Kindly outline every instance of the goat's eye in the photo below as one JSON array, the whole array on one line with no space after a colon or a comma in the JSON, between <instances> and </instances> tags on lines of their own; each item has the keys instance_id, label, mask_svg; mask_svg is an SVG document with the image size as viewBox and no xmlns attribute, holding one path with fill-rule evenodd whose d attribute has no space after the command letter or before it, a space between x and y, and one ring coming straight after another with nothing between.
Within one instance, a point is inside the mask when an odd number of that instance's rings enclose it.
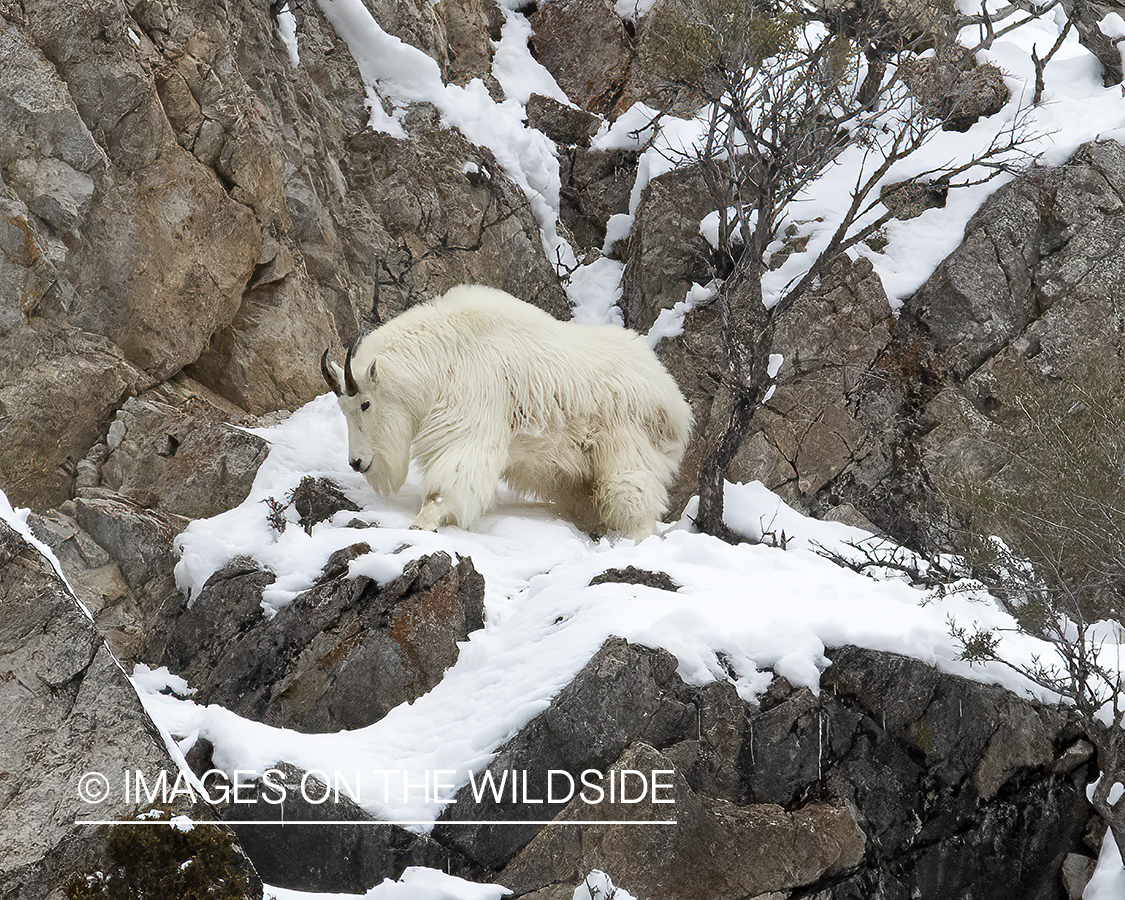
<instances>
[{"instance_id":1,"label":"goat's eye","mask_svg":"<svg viewBox=\"0 0 1125 900\"><path fill-rule=\"evenodd\" d=\"M370 402L368 401L364 401L361 405L361 411L367 411L370 407Z\"/></svg>"}]
</instances>

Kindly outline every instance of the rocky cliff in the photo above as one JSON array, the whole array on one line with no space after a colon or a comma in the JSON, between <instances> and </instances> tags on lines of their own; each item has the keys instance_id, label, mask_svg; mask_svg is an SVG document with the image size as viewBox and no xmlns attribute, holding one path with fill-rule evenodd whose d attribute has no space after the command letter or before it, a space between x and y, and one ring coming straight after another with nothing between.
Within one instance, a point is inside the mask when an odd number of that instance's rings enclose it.
<instances>
[{"instance_id":1,"label":"rocky cliff","mask_svg":"<svg viewBox=\"0 0 1125 900\"><path fill-rule=\"evenodd\" d=\"M68 585L28 537L0 519L0 688L12 727L0 737L0 892L4 897L115 896L137 867L122 829L79 825L73 780L86 771L168 773L234 768L228 749L190 731L159 733L121 668L166 666L208 703L274 728L326 735L378 723L439 686L494 610L563 560L507 583L471 560L484 546L399 543L394 506L375 512L324 476L252 494L270 447L259 432L323 392L317 358L456 283L489 283L565 318L618 320L650 337L693 406L697 429L673 497L673 520L696 491L699 467L733 401L723 375L726 317L692 290L730 272L700 227L714 210L701 169L654 140L651 121L689 114L707 93L659 84L646 67L655 39L649 5L565 0L529 4L470 2L170 0L73 5L54 0L0 0L0 488L61 563ZM473 771L546 779L548 771L665 772L675 827L606 827L583 802L478 805L462 787L425 835L393 825L232 826L208 878L254 896L261 877L282 888L361 891L419 865L553 900L601 869L639 900L1080 897L1104 832L1084 793L1099 771L1091 736L1069 711L844 638L826 647L817 691L766 665L753 692L720 651L708 683L670 652L614 637L597 641L512 733L498 734ZM1067 386L1094 369L1125 384L1125 146L1110 133L1008 178L957 225L959 242L909 290L887 293L895 227L947 206L944 188L887 194L892 224L830 269L778 322L776 387L755 415L727 479L761 482L801 512L932 548L943 498L964 477L1004 481L1024 390L1034 384L1048 406L1067 403ZM175 570L187 524L240 507L259 510L264 533L348 531L277 606L277 574L248 550L215 567L189 604ZM1012 80L964 55L950 72L916 71L911 89L933 107L935 78L956 95L958 129L1004 114ZM266 781L249 810L218 802L162 810L203 821L274 818ZM371 804L291 802L287 818L374 822ZM606 580L675 595L670 576L627 567ZM597 816L657 821L665 810L649 801L598 807ZM776 262L805 252L816 216L794 222ZM361 11L377 25L382 57L364 56L353 31ZM168 843L144 850L179 867L211 850ZM371 552L401 560L388 577L355 568ZM101 805L105 820L144 813L146 803ZM282 771L301 784L308 766L287 757ZM884 10L898 33L917 10ZM396 83L398 57L419 81Z\"/></svg>"}]
</instances>

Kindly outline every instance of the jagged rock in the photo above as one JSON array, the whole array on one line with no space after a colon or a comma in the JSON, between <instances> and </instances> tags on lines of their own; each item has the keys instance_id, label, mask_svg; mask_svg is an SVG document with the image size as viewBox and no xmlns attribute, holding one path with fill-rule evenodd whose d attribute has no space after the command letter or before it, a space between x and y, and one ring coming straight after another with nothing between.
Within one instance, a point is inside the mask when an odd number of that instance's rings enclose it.
<instances>
[{"instance_id":1,"label":"jagged rock","mask_svg":"<svg viewBox=\"0 0 1125 900\"><path fill-rule=\"evenodd\" d=\"M353 801L342 782L337 791L298 767L283 763L271 767L268 784L257 778L240 786L237 802L228 802L220 806L220 818L240 822L231 826L260 876L270 885L304 891L362 893L386 879L398 879L407 866L427 866L459 875L467 874L464 862L429 838L391 824L380 824ZM206 783L216 797L222 794L225 782L212 776ZM323 822L327 824L284 824L256 825L240 824L248 820L271 822ZM360 776L372 776L368 773L340 773L353 788Z\"/></svg>"},{"instance_id":2,"label":"jagged rock","mask_svg":"<svg viewBox=\"0 0 1125 900\"><path fill-rule=\"evenodd\" d=\"M329 479L306 476L293 491L291 501L299 516L299 524L310 534L314 525L331 518L334 514L343 510L360 511L360 507L342 493L338 486Z\"/></svg>"},{"instance_id":3,"label":"jagged rock","mask_svg":"<svg viewBox=\"0 0 1125 900\"><path fill-rule=\"evenodd\" d=\"M675 805L592 803L566 794L562 776L551 783L560 803L516 803L506 791L498 804L487 790L480 804L465 787L435 826L433 836L521 894L559 883L577 883L592 867L613 871L619 885L642 896L749 896L804 887L826 900L866 896L964 897L973 900L1004 896L1053 897L1063 859L1069 852L1086 852L1085 834L1092 810L1083 793L1092 759L1089 744L1066 711L1028 702L1002 689L942 673L914 659L850 647L829 650L833 663L823 676L819 695L777 677L756 703L745 703L727 682L689 688L675 676L668 654L611 639L546 710L501 749L488 769L497 785L506 774L528 779L531 799L547 799L548 771L663 770L675 784ZM677 819L676 828L636 827L453 826L445 820L648 820ZM712 853L692 848L702 836L717 849L754 847L761 861L715 864ZM809 836L794 845L794 828Z\"/></svg>"},{"instance_id":4,"label":"jagged rock","mask_svg":"<svg viewBox=\"0 0 1125 900\"><path fill-rule=\"evenodd\" d=\"M435 6L438 16L444 22L449 61L447 81L464 83L475 77L483 79L493 92L492 66L493 44L501 40L505 14L494 0L440 0Z\"/></svg>"},{"instance_id":5,"label":"jagged rock","mask_svg":"<svg viewBox=\"0 0 1125 900\"><path fill-rule=\"evenodd\" d=\"M958 46L952 51L944 51L925 58L905 60L900 68L902 80L926 114L941 121L943 130L965 131L981 118L995 114L1004 108L1011 96L1000 69L992 64L978 65L972 51Z\"/></svg>"},{"instance_id":6,"label":"jagged rock","mask_svg":"<svg viewBox=\"0 0 1125 900\"><path fill-rule=\"evenodd\" d=\"M820 284L780 317L772 350L785 357L776 379L776 387L769 401L755 412L749 433L726 476L735 481L759 480L793 504L806 504L843 472L852 470L873 454L872 469L881 459L883 433L891 429L895 420L883 418L885 410L872 399L861 408L870 415L857 416L857 408L876 362L891 340L894 323L881 283L867 260L840 260L826 272ZM657 347L662 360L693 402L696 428L672 495L673 510L698 490L698 463L713 434L712 422L725 423L728 395L720 389L721 341L717 312L703 305L687 316L683 335L664 339ZM840 502L833 496L815 509L823 514Z\"/></svg>"},{"instance_id":7,"label":"jagged rock","mask_svg":"<svg viewBox=\"0 0 1125 900\"><path fill-rule=\"evenodd\" d=\"M77 523L100 546L105 549L118 565L127 583L135 591L146 590L152 582L170 577L176 561L172 541L188 523L185 518L139 507L123 498L78 499L75 505Z\"/></svg>"},{"instance_id":8,"label":"jagged rock","mask_svg":"<svg viewBox=\"0 0 1125 900\"><path fill-rule=\"evenodd\" d=\"M116 656L124 663L134 661L147 636L151 612L139 603L109 553L82 530L74 518L58 510L52 510L42 515L30 513L27 521L34 534L55 553L75 594L94 618L94 622Z\"/></svg>"},{"instance_id":9,"label":"jagged rock","mask_svg":"<svg viewBox=\"0 0 1125 900\"><path fill-rule=\"evenodd\" d=\"M579 881L593 868L612 873L616 884L634 894L659 900L732 900L809 885L857 866L864 858L865 838L850 812L842 806L814 803L792 812L771 804L740 806L696 794L674 769L669 759L645 744L633 744L612 767L619 779L625 769L664 779L672 788L656 795L668 805L647 802L587 804L577 797L556 819L558 823L590 820L675 821L674 825L554 827L543 831L506 867L497 880L520 894L554 881Z\"/></svg>"},{"instance_id":10,"label":"jagged rock","mask_svg":"<svg viewBox=\"0 0 1125 900\"><path fill-rule=\"evenodd\" d=\"M69 499L78 463L101 434L112 413L130 393L148 382L144 375L126 362L117 348L100 336L71 332L36 332L21 327L0 338L0 486L14 503L44 510Z\"/></svg>"},{"instance_id":11,"label":"jagged rock","mask_svg":"<svg viewBox=\"0 0 1125 900\"><path fill-rule=\"evenodd\" d=\"M685 166L654 179L644 189L625 251L626 264L620 306L627 326L642 333L647 332L662 309L669 309L684 299L693 282L705 284L712 279L710 267L712 249L700 232L700 222L715 206L698 171Z\"/></svg>"},{"instance_id":12,"label":"jagged rock","mask_svg":"<svg viewBox=\"0 0 1125 900\"><path fill-rule=\"evenodd\" d=\"M1067 900L1081 900L1086 887L1091 879L1097 864L1097 860L1085 854L1071 853L1065 858L1062 868L1062 879L1064 888L1066 892Z\"/></svg>"},{"instance_id":13,"label":"jagged rock","mask_svg":"<svg viewBox=\"0 0 1125 900\"><path fill-rule=\"evenodd\" d=\"M168 382L136 398L129 398L109 426L106 444L98 446L88 460L101 473L92 494L105 487L145 508L188 518L205 518L237 506L249 494L256 472L268 453L268 445L260 438L227 423L226 418L238 415L239 410L217 403L209 391L182 378L177 382ZM92 492L79 486L78 496L87 496Z\"/></svg>"},{"instance_id":14,"label":"jagged rock","mask_svg":"<svg viewBox=\"0 0 1125 900\"><path fill-rule=\"evenodd\" d=\"M467 559L455 564L442 552L407 564L402 576L382 588L366 577L347 578L346 559L367 551L361 544L331 559L319 584L267 619L261 607L261 592L274 579L249 560L235 560L211 577L191 606L173 615L149 644L148 657L168 666L198 690L198 698L271 724L311 731L334 731L368 725L399 704L429 691L458 656L457 643L483 625L483 582Z\"/></svg>"},{"instance_id":15,"label":"jagged rock","mask_svg":"<svg viewBox=\"0 0 1125 900\"><path fill-rule=\"evenodd\" d=\"M408 143L374 131L356 135L348 142L348 166L343 173L365 207L351 212L368 223L368 245L381 248L368 260L374 267L375 286L373 312L376 322L384 321L416 302L431 298L460 283L485 283L507 291L564 319L568 306L557 276L543 254L539 230L525 196L508 181L489 150L470 144L458 132L440 127L437 109L419 103L404 123L412 138Z\"/></svg>"},{"instance_id":16,"label":"jagged rock","mask_svg":"<svg viewBox=\"0 0 1125 900\"><path fill-rule=\"evenodd\" d=\"M178 772L160 736L98 632L46 560L21 536L0 520L0 701L5 711L5 726L0 732L0 838L0 895L28 900L60 896L72 877L115 870L112 852L117 829L74 825L78 819L128 819L149 807L125 795L125 772L140 772L151 785L163 775L172 785ZM109 792L103 802L83 802L78 780L90 771L105 776ZM182 794L172 803L172 811L203 821L212 819L204 804L190 804ZM262 890L252 869L235 854L232 858L249 888L247 898Z\"/></svg>"},{"instance_id":17,"label":"jagged rock","mask_svg":"<svg viewBox=\"0 0 1125 900\"><path fill-rule=\"evenodd\" d=\"M585 248L601 249L605 241L608 220L612 215L628 213L631 193L636 174L638 155L635 151L613 150L608 151L576 149L563 157L560 218L569 230L576 245Z\"/></svg>"},{"instance_id":18,"label":"jagged rock","mask_svg":"<svg viewBox=\"0 0 1125 900\"><path fill-rule=\"evenodd\" d=\"M571 101L590 112L604 114L613 109L623 86L631 59L631 41L621 20L607 0L556 0L538 8L530 18L533 30L531 41L537 59L552 75Z\"/></svg>"},{"instance_id":19,"label":"jagged rock","mask_svg":"<svg viewBox=\"0 0 1125 900\"><path fill-rule=\"evenodd\" d=\"M553 98L532 92L526 106L527 121L530 126L542 132L559 145L589 148L593 134L598 130L601 121L598 116L564 104Z\"/></svg>"},{"instance_id":20,"label":"jagged rock","mask_svg":"<svg viewBox=\"0 0 1125 900\"><path fill-rule=\"evenodd\" d=\"M5 42L19 48L24 77L41 78L56 108L63 111L67 98L82 118L59 115L59 147L81 147L76 159L35 156L47 147L26 148L26 155L1 161L19 173L10 185L51 230L72 234L72 242L56 266L75 292L65 316L72 325L109 337L133 364L160 380L195 359L214 330L231 322L262 245L252 213L229 197L214 172L201 166L175 142L140 49L132 41L125 7L107 7L75 24L64 7L45 0L27 6L24 26L8 25L10 32L23 32L22 40Z\"/></svg>"},{"instance_id":21,"label":"jagged rock","mask_svg":"<svg viewBox=\"0 0 1125 900\"><path fill-rule=\"evenodd\" d=\"M502 747L488 768L498 785L505 772L516 773L533 785L546 785L548 770L564 770L576 774L590 768L606 771L630 744L641 739L660 748L680 741L693 732L696 718L691 693L675 673L676 660L664 650L651 651L611 638L545 710ZM533 805L506 800L481 807L467 786L458 793L454 803L445 809L434 830L434 838L488 869L500 869L542 829L542 825L445 825L449 821L544 820L560 812L565 803Z\"/></svg>"}]
</instances>

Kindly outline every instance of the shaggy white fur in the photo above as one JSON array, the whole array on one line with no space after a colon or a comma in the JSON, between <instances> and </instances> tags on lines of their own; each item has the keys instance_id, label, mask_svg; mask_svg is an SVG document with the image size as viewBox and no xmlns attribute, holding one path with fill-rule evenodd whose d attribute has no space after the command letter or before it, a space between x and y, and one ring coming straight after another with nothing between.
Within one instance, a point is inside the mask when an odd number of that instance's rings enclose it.
<instances>
[{"instance_id":1,"label":"shaggy white fur","mask_svg":"<svg viewBox=\"0 0 1125 900\"><path fill-rule=\"evenodd\" d=\"M491 504L501 476L514 488L555 503L567 517L584 529L616 531L640 540L652 533L667 504L667 489L675 475L691 432L692 414L677 385L653 353L635 333L613 326L584 326L562 322L504 292L486 286L457 286L441 297L412 308L365 337L351 352L344 368L322 366L327 381L337 394L348 425L350 462L379 493L398 491L406 478L410 457L418 460L424 472L424 502L413 527L431 530L449 523L471 529Z\"/></svg>"}]
</instances>

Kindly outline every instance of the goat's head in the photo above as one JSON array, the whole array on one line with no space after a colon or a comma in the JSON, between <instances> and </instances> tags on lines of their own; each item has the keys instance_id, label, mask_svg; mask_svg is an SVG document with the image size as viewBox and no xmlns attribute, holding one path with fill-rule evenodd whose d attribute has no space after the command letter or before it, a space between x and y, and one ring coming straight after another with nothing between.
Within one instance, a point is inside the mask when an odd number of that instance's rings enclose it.
<instances>
[{"instance_id":1,"label":"goat's head","mask_svg":"<svg viewBox=\"0 0 1125 900\"><path fill-rule=\"evenodd\" d=\"M321 372L329 387L336 395L347 424L348 434L348 460L352 469L362 474L378 492L396 491L405 480L409 457L410 436L403 436L393 411L396 405L390 397L378 396L380 386L377 377L377 361L373 360L357 377L352 364L358 342L348 349L343 367L328 361L328 350L321 356Z\"/></svg>"}]
</instances>

